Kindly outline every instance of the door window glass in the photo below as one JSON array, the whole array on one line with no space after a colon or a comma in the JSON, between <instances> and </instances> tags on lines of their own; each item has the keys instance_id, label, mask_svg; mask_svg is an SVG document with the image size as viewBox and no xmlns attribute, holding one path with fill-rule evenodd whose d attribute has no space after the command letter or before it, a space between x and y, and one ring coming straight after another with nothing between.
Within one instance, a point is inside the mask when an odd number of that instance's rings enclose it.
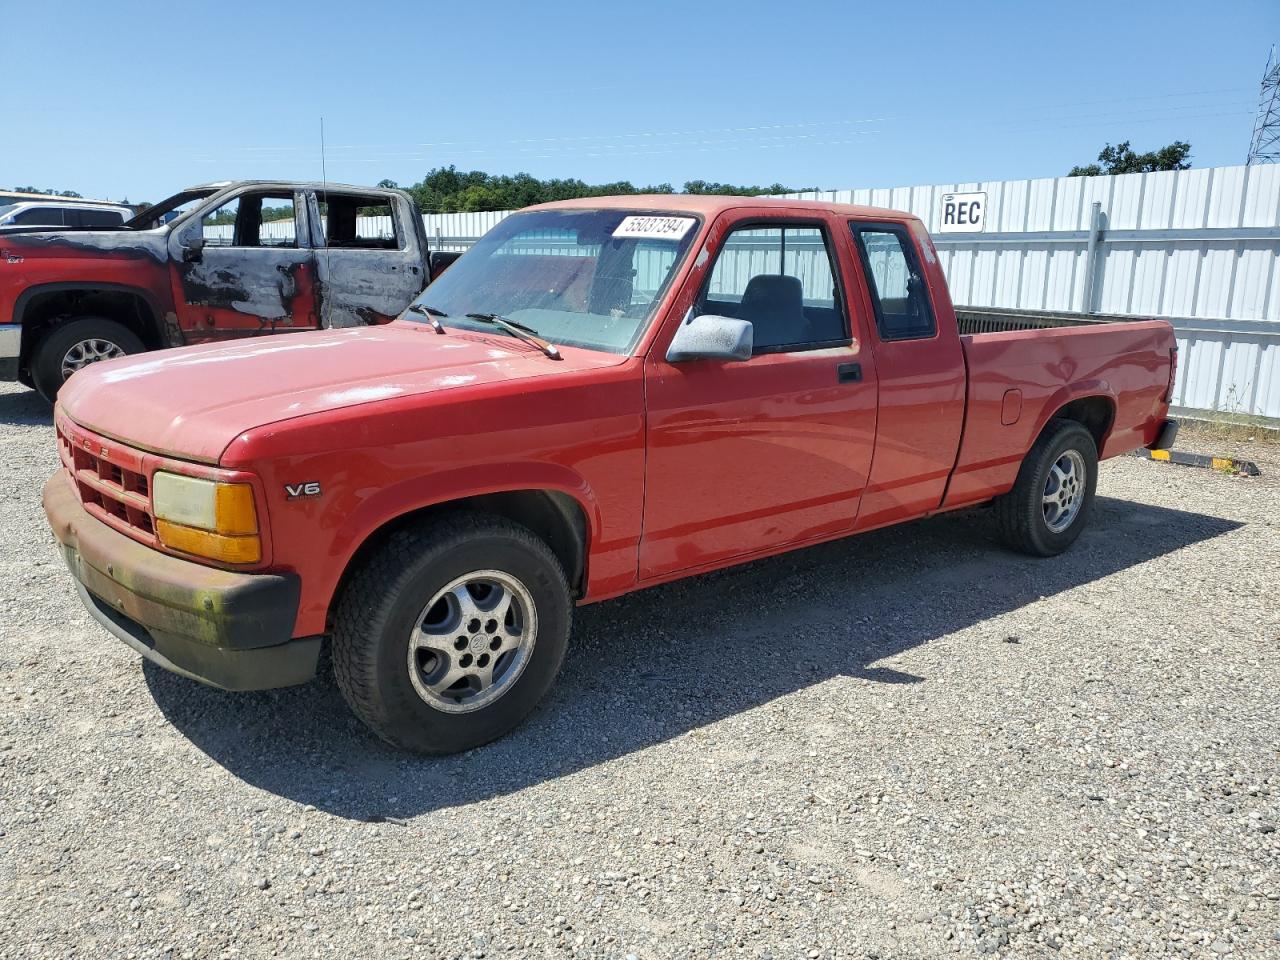
<instances>
[{"instance_id":1,"label":"door window glass","mask_svg":"<svg viewBox=\"0 0 1280 960\"><path fill-rule=\"evenodd\" d=\"M121 224L125 218L120 212L105 210L83 209L75 212L81 226L89 227L114 226Z\"/></svg>"},{"instance_id":2,"label":"door window glass","mask_svg":"<svg viewBox=\"0 0 1280 960\"><path fill-rule=\"evenodd\" d=\"M60 208L44 207L35 207L19 213L14 219L14 223L26 226L64 226L63 212Z\"/></svg>"},{"instance_id":3,"label":"door window glass","mask_svg":"<svg viewBox=\"0 0 1280 960\"><path fill-rule=\"evenodd\" d=\"M237 196L204 215L202 219L202 225L205 247L232 246L234 242L240 200Z\"/></svg>"},{"instance_id":4,"label":"door window glass","mask_svg":"<svg viewBox=\"0 0 1280 960\"><path fill-rule=\"evenodd\" d=\"M855 223L853 227L871 293L881 340L923 339L935 336L936 326L927 293L927 287L916 261L913 247L901 228L859 227Z\"/></svg>"},{"instance_id":5,"label":"door window glass","mask_svg":"<svg viewBox=\"0 0 1280 960\"><path fill-rule=\"evenodd\" d=\"M258 223L258 245L276 247L296 247L296 219L293 195L262 197L261 217Z\"/></svg>"},{"instance_id":6,"label":"door window glass","mask_svg":"<svg viewBox=\"0 0 1280 960\"><path fill-rule=\"evenodd\" d=\"M745 319L752 323L755 353L812 348L845 341L849 336L833 269L833 259L823 230L813 226L781 225L765 227L757 226L735 229L723 243L704 294L702 312Z\"/></svg>"},{"instance_id":7,"label":"door window glass","mask_svg":"<svg viewBox=\"0 0 1280 960\"><path fill-rule=\"evenodd\" d=\"M292 194L244 194L231 199L203 216L202 227L206 248L211 246L292 248L297 246L295 206Z\"/></svg>"}]
</instances>

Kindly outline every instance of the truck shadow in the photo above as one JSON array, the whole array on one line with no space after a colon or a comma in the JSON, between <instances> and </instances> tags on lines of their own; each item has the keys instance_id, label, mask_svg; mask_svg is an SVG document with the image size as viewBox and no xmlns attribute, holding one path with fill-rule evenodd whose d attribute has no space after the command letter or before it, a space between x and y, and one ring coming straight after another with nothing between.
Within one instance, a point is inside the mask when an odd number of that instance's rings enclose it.
<instances>
[{"instance_id":1,"label":"truck shadow","mask_svg":"<svg viewBox=\"0 0 1280 960\"><path fill-rule=\"evenodd\" d=\"M502 795L620 757L837 676L882 683L921 683L929 679L874 665L878 661L1050 596L1231 531L1241 525L1226 519L1099 497L1093 522L1072 551L1049 561L1014 555L995 544L990 520L980 511L941 517L825 545L679 582L580 610L562 676L544 704L519 730L494 744L454 757L420 758L386 747L351 716L332 681L260 694L223 694L144 664L146 681L165 716L209 757L249 784L345 818L373 821L402 818ZM1008 649L993 635L990 656L998 659Z\"/></svg>"},{"instance_id":2,"label":"truck shadow","mask_svg":"<svg viewBox=\"0 0 1280 960\"><path fill-rule=\"evenodd\" d=\"M0 424L44 426L52 425L53 420L52 406L32 390L14 384L10 384L0 391Z\"/></svg>"}]
</instances>

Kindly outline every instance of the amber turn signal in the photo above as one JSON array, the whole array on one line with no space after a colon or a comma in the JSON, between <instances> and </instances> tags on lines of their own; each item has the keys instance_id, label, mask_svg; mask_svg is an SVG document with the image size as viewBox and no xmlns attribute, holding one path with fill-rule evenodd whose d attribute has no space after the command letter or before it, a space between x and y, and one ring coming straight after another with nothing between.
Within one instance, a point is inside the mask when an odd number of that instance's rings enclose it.
<instances>
[{"instance_id":1,"label":"amber turn signal","mask_svg":"<svg viewBox=\"0 0 1280 960\"><path fill-rule=\"evenodd\" d=\"M161 543L172 549L226 563L241 564L255 563L261 560L261 544L258 535L226 535L157 519L156 532Z\"/></svg>"}]
</instances>

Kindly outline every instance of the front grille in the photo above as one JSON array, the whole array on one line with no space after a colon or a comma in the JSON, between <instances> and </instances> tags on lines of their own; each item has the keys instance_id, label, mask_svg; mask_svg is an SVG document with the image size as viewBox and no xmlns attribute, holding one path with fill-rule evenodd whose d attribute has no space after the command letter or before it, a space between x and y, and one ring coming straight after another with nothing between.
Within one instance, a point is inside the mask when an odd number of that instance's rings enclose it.
<instances>
[{"instance_id":1,"label":"front grille","mask_svg":"<svg viewBox=\"0 0 1280 960\"><path fill-rule=\"evenodd\" d=\"M141 453L58 419L56 427L60 459L70 474L81 502L90 513L119 530L147 543L155 544L154 519L148 480Z\"/></svg>"}]
</instances>

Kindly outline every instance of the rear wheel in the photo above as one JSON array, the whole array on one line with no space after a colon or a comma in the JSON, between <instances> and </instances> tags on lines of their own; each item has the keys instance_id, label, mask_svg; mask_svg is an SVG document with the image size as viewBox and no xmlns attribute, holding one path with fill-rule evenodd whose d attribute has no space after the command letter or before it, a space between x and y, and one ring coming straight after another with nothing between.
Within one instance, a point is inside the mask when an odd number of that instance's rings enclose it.
<instances>
[{"instance_id":1,"label":"rear wheel","mask_svg":"<svg viewBox=\"0 0 1280 960\"><path fill-rule=\"evenodd\" d=\"M1053 556L1067 549L1082 532L1092 508L1097 480L1097 451L1095 441L1087 429L1077 421L1055 420L1048 425L1024 460L1013 489L995 501L995 513L1002 539L1014 549L1037 556Z\"/></svg>"},{"instance_id":2,"label":"rear wheel","mask_svg":"<svg viewBox=\"0 0 1280 960\"><path fill-rule=\"evenodd\" d=\"M564 573L552 551L527 528L498 517L460 515L399 533L365 561L346 586L335 615L332 650L335 678L351 709L380 736L396 746L424 753L451 753L476 747L507 733L526 717L551 686L563 660L571 621L572 603Z\"/></svg>"},{"instance_id":3,"label":"rear wheel","mask_svg":"<svg viewBox=\"0 0 1280 960\"><path fill-rule=\"evenodd\" d=\"M32 379L36 389L48 402L53 402L63 383L75 372L92 363L141 352L145 349L143 342L134 332L118 322L102 317L79 317L60 324L50 329L36 346L31 365Z\"/></svg>"}]
</instances>

